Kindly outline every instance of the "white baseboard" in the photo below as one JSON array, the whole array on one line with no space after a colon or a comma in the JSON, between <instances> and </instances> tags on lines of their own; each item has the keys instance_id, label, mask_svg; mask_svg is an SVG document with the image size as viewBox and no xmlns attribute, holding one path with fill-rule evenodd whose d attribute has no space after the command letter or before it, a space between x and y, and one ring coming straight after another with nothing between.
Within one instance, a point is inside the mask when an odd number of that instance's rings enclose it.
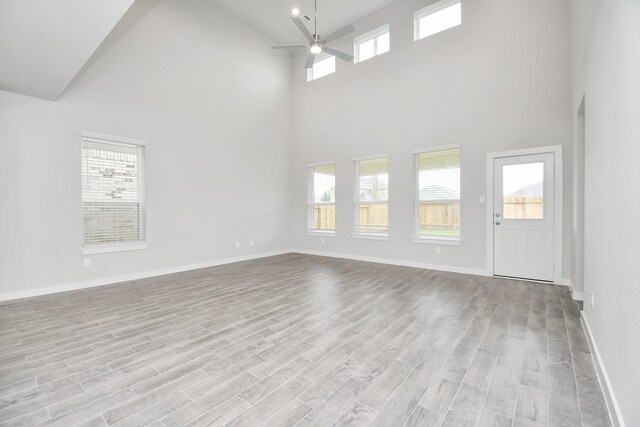
<instances>
[{"instance_id":1,"label":"white baseboard","mask_svg":"<svg viewBox=\"0 0 640 427\"><path fill-rule=\"evenodd\" d=\"M575 291L574 285L572 280L569 278L562 278L560 283L557 284L562 285L564 285L569 287L572 295L572 298L577 301L584 301L584 296L583 292L579 292Z\"/></svg>"},{"instance_id":2,"label":"white baseboard","mask_svg":"<svg viewBox=\"0 0 640 427\"><path fill-rule=\"evenodd\" d=\"M489 275L485 269L478 269L454 266L424 263L412 261L373 257L349 254L330 252L301 249L293 249L292 252L303 254L330 257L377 263L400 266L443 271L466 274L485 276Z\"/></svg>"},{"instance_id":3,"label":"white baseboard","mask_svg":"<svg viewBox=\"0 0 640 427\"><path fill-rule=\"evenodd\" d=\"M402 266L445 271L460 273L487 276L486 270L451 266L429 264L409 261L353 255L347 254L299 249L284 249L280 250L258 253L244 256L220 259L199 263L184 265L148 271L101 278L84 281L33 288L28 290L0 293L0 301L7 301L56 293L95 287L175 273L233 263L291 253L297 253L355 260Z\"/></svg>"},{"instance_id":4,"label":"white baseboard","mask_svg":"<svg viewBox=\"0 0 640 427\"><path fill-rule=\"evenodd\" d=\"M270 251L236 257L215 260L199 263L171 267L149 271L113 276L85 281L34 288L29 290L0 293L0 301L5 301L50 294L68 291L95 287L134 280L193 270L227 264L279 255L293 252L292 248L282 250Z\"/></svg>"},{"instance_id":5,"label":"white baseboard","mask_svg":"<svg viewBox=\"0 0 640 427\"><path fill-rule=\"evenodd\" d=\"M492 276L484 269L480 269L403 260L339 253L303 249L284 249L280 250L258 253L244 256L220 259L204 262L123 275L113 276L85 281L34 288L29 290L0 293L0 301L5 301L37 296L82 289L135 280L198 269L256 259L289 253L296 253L354 260L409 267L483 276ZM570 279L562 279L568 286L573 289ZM582 293L574 293L574 299L582 299Z\"/></svg>"},{"instance_id":6,"label":"white baseboard","mask_svg":"<svg viewBox=\"0 0 640 427\"><path fill-rule=\"evenodd\" d=\"M581 312L581 321L586 334L587 339L591 352L596 363L595 364L596 371L605 399L611 421L614 427L618 426L622 427L626 427L618 402L616 398L608 375L605 367L602 361L597 345L584 312Z\"/></svg>"}]
</instances>

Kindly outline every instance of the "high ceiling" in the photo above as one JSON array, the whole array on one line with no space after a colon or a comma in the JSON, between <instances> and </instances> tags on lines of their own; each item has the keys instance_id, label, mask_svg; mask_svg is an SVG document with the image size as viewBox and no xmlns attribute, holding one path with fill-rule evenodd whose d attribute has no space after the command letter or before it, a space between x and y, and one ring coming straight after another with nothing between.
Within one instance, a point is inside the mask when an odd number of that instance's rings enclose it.
<instances>
[{"instance_id":1,"label":"high ceiling","mask_svg":"<svg viewBox=\"0 0 640 427\"><path fill-rule=\"evenodd\" d=\"M135 0L0 0L0 89L25 95L54 100L58 99L103 41L133 4ZM290 19L292 7L300 9L302 15L313 17L314 0L210 0L255 28L277 43L290 43L303 42L302 35ZM318 34L326 35L399 0L318 0ZM312 29L313 21L307 24Z\"/></svg>"},{"instance_id":2,"label":"high ceiling","mask_svg":"<svg viewBox=\"0 0 640 427\"><path fill-rule=\"evenodd\" d=\"M1 0L0 5L0 89L31 96L54 100L60 96L87 61L129 8L134 0Z\"/></svg>"},{"instance_id":3,"label":"high ceiling","mask_svg":"<svg viewBox=\"0 0 640 427\"><path fill-rule=\"evenodd\" d=\"M306 14L312 17L314 8L314 0L212 0L222 7L264 33L278 43L287 43L301 41L302 36L290 19L292 7L296 7L300 9L302 15ZM318 32L325 35L343 27L386 6L402 0L318 0Z\"/></svg>"}]
</instances>

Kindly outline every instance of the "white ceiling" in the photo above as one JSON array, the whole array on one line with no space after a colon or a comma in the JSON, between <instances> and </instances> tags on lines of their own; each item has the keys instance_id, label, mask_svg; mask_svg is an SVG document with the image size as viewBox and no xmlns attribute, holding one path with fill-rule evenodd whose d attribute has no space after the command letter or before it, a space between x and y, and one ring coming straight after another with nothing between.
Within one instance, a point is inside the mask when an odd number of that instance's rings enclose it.
<instances>
[{"instance_id":1,"label":"white ceiling","mask_svg":"<svg viewBox=\"0 0 640 427\"><path fill-rule=\"evenodd\" d=\"M302 15L306 14L313 18L314 0L212 0L217 4L261 31L279 43L288 43L305 42L300 32L290 20L292 7L296 7L300 9ZM402 0L318 0L318 32L322 35L326 35L358 20L384 7ZM308 23L310 30L313 23Z\"/></svg>"},{"instance_id":2,"label":"white ceiling","mask_svg":"<svg viewBox=\"0 0 640 427\"><path fill-rule=\"evenodd\" d=\"M58 99L92 55L130 7L135 0L0 0L0 89L30 96L53 100ZM301 15L307 14L313 18L314 0L210 0L265 34L277 43L297 43L305 40L290 19L292 7L300 8ZM326 35L399 0L318 0L318 34ZM312 30L313 21L307 24Z\"/></svg>"},{"instance_id":3,"label":"white ceiling","mask_svg":"<svg viewBox=\"0 0 640 427\"><path fill-rule=\"evenodd\" d=\"M133 0L0 0L0 90L4 90L52 100L58 99L73 79L132 4Z\"/></svg>"}]
</instances>

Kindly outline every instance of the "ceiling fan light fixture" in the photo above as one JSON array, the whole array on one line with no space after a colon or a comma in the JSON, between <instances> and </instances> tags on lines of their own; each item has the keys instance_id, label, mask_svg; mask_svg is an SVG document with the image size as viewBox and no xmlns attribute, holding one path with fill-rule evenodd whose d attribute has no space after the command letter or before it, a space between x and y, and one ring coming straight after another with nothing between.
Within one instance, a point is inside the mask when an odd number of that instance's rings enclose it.
<instances>
[{"instance_id":1,"label":"ceiling fan light fixture","mask_svg":"<svg viewBox=\"0 0 640 427\"><path fill-rule=\"evenodd\" d=\"M330 44L355 31L355 29L351 24L345 27L323 37L318 32L318 27L317 0L314 0L314 14L313 33L309 30L299 15L302 12L296 7L292 7L292 13L291 20L304 36L308 43L303 44L273 45L272 49L281 49L295 51L302 49L308 50L308 54L304 69L308 69L312 68L318 54L323 52L348 62L352 62L354 58L352 55L333 48ZM307 15L303 15L303 19L310 20Z\"/></svg>"}]
</instances>

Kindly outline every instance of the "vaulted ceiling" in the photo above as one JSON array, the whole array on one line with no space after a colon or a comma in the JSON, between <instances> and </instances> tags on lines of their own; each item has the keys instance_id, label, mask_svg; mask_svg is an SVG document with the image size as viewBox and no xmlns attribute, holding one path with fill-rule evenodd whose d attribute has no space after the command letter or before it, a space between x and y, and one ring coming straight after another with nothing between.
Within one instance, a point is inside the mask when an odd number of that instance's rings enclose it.
<instances>
[{"instance_id":1,"label":"vaulted ceiling","mask_svg":"<svg viewBox=\"0 0 640 427\"><path fill-rule=\"evenodd\" d=\"M0 5L0 90L52 100L57 100L89 59L131 6L135 0L1 0ZM313 17L314 0L210 0L267 36L274 43L294 43L301 40L301 34L290 19L292 7L300 9L302 15ZM326 35L373 12L400 0L318 0L318 33Z\"/></svg>"},{"instance_id":2,"label":"vaulted ceiling","mask_svg":"<svg viewBox=\"0 0 640 427\"><path fill-rule=\"evenodd\" d=\"M129 8L134 0L1 0L0 4L0 89L31 96L54 100L58 99L76 75Z\"/></svg>"}]
</instances>

